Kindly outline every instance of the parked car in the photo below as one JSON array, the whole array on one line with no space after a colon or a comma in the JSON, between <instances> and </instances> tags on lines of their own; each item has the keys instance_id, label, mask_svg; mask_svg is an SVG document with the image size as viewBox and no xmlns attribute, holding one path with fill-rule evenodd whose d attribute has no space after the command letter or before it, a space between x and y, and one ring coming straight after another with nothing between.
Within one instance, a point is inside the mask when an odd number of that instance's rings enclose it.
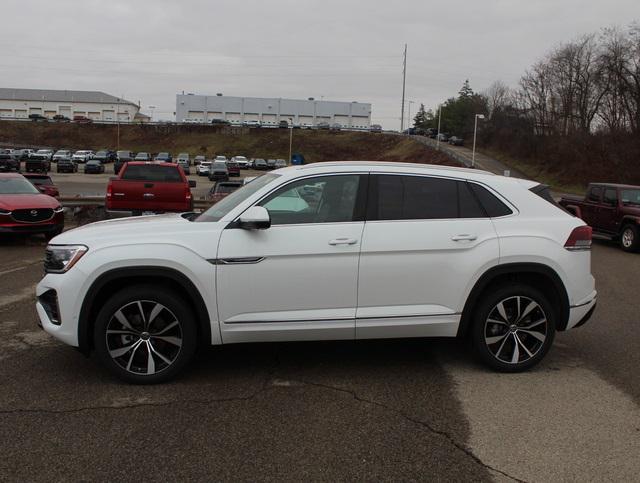
<instances>
[{"instance_id":1,"label":"parked car","mask_svg":"<svg viewBox=\"0 0 640 483\"><path fill-rule=\"evenodd\" d=\"M231 160L231 161L236 163L241 169L248 169L250 164L248 159L244 156L234 156Z\"/></svg>"},{"instance_id":2,"label":"parked car","mask_svg":"<svg viewBox=\"0 0 640 483\"><path fill-rule=\"evenodd\" d=\"M212 160L215 162L227 162L228 159L227 158L225 155L218 155Z\"/></svg>"},{"instance_id":3,"label":"parked car","mask_svg":"<svg viewBox=\"0 0 640 483\"><path fill-rule=\"evenodd\" d=\"M186 162L189 167L191 165L191 161L189 153L179 153L179 155L177 157L177 162L183 161L187 161Z\"/></svg>"},{"instance_id":4,"label":"parked car","mask_svg":"<svg viewBox=\"0 0 640 483\"><path fill-rule=\"evenodd\" d=\"M229 181L229 171L226 162L222 161L214 161L209 168L208 177L210 181Z\"/></svg>"},{"instance_id":5,"label":"parked car","mask_svg":"<svg viewBox=\"0 0 640 483\"><path fill-rule=\"evenodd\" d=\"M316 124L316 129L323 130L329 130L330 128L330 124L327 122L326 122L323 121Z\"/></svg>"},{"instance_id":6,"label":"parked car","mask_svg":"<svg viewBox=\"0 0 640 483\"><path fill-rule=\"evenodd\" d=\"M43 234L50 239L61 233L64 226L64 219L63 208L55 198L41 193L37 188L21 175L16 173L1 173L0 178L0 233L35 234Z\"/></svg>"},{"instance_id":7,"label":"parked car","mask_svg":"<svg viewBox=\"0 0 640 483\"><path fill-rule=\"evenodd\" d=\"M58 158L56 170L57 173L74 173L78 171L78 165L73 161L71 157L67 156L63 158Z\"/></svg>"},{"instance_id":8,"label":"parked car","mask_svg":"<svg viewBox=\"0 0 640 483\"><path fill-rule=\"evenodd\" d=\"M449 137L448 136L446 133L441 133L437 135L436 139L439 139L440 142L444 142L444 143L448 142Z\"/></svg>"},{"instance_id":9,"label":"parked car","mask_svg":"<svg viewBox=\"0 0 640 483\"><path fill-rule=\"evenodd\" d=\"M16 149L10 153L13 158L22 161L26 161L29 157L31 154L35 152L33 149Z\"/></svg>"},{"instance_id":10,"label":"parked car","mask_svg":"<svg viewBox=\"0 0 640 483\"><path fill-rule=\"evenodd\" d=\"M196 170L196 174L199 176L208 176L209 174L212 163L211 161L205 161L207 160L203 161L202 161L197 165Z\"/></svg>"},{"instance_id":11,"label":"parked car","mask_svg":"<svg viewBox=\"0 0 640 483\"><path fill-rule=\"evenodd\" d=\"M92 159L99 161L103 164L114 162L117 160L117 155L115 151L109 150L101 150L96 152Z\"/></svg>"},{"instance_id":12,"label":"parked car","mask_svg":"<svg viewBox=\"0 0 640 483\"><path fill-rule=\"evenodd\" d=\"M53 116L52 119L57 122L70 122L70 118L66 116L59 114L57 114Z\"/></svg>"},{"instance_id":13,"label":"parked car","mask_svg":"<svg viewBox=\"0 0 640 483\"><path fill-rule=\"evenodd\" d=\"M289 127L289 122L286 120L280 120L278 126L280 128L288 129Z\"/></svg>"},{"instance_id":14,"label":"parked car","mask_svg":"<svg viewBox=\"0 0 640 483\"><path fill-rule=\"evenodd\" d=\"M28 118L32 121L37 122L48 122L48 118L40 114L34 113L33 114L29 114Z\"/></svg>"},{"instance_id":15,"label":"parked car","mask_svg":"<svg viewBox=\"0 0 640 483\"><path fill-rule=\"evenodd\" d=\"M161 162L166 162L171 163L172 161L172 157L170 153L166 152L160 152L155 156L154 161Z\"/></svg>"},{"instance_id":16,"label":"parked car","mask_svg":"<svg viewBox=\"0 0 640 483\"><path fill-rule=\"evenodd\" d=\"M381 133L382 131L382 126L378 124L374 124L370 126L369 131L375 133Z\"/></svg>"},{"instance_id":17,"label":"parked car","mask_svg":"<svg viewBox=\"0 0 640 483\"><path fill-rule=\"evenodd\" d=\"M275 169L277 169L287 167L287 164L285 160L283 159L276 159L275 162Z\"/></svg>"},{"instance_id":18,"label":"parked car","mask_svg":"<svg viewBox=\"0 0 640 483\"><path fill-rule=\"evenodd\" d=\"M151 157L149 153L145 152L138 152L135 157L134 160L137 161L151 161Z\"/></svg>"},{"instance_id":19,"label":"parked car","mask_svg":"<svg viewBox=\"0 0 640 483\"><path fill-rule=\"evenodd\" d=\"M229 160L226 163L228 174L229 176L238 177L240 176L240 167L235 161Z\"/></svg>"},{"instance_id":20,"label":"parked car","mask_svg":"<svg viewBox=\"0 0 640 483\"><path fill-rule=\"evenodd\" d=\"M267 159L266 163L267 165L267 169L269 169L271 170L276 168L276 159Z\"/></svg>"},{"instance_id":21,"label":"parked car","mask_svg":"<svg viewBox=\"0 0 640 483\"><path fill-rule=\"evenodd\" d=\"M21 170L21 164L20 160L15 158L10 154L0 154L0 172L7 172L14 171L19 173Z\"/></svg>"},{"instance_id":22,"label":"parked car","mask_svg":"<svg viewBox=\"0 0 640 483\"><path fill-rule=\"evenodd\" d=\"M83 124L88 124L93 122L92 119L87 117L88 116L80 115L74 115L73 120L73 122Z\"/></svg>"},{"instance_id":23,"label":"parked car","mask_svg":"<svg viewBox=\"0 0 640 483\"><path fill-rule=\"evenodd\" d=\"M190 188L195 187L196 183L187 179L183 171L175 163L130 162L123 167L116 178L111 178L107 186L106 207L108 211L121 211L130 212L134 214L168 212L185 212L193 210L193 200Z\"/></svg>"},{"instance_id":24,"label":"parked car","mask_svg":"<svg viewBox=\"0 0 640 483\"><path fill-rule=\"evenodd\" d=\"M194 165L198 166L201 162L206 161L206 157L203 155L196 155L194 159Z\"/></svg>"},{"instance_id":25,"label":"parked car","mask_svg":"<svg viewBox=\"0 0 640 483\"><path fill-rule=\"evenodd\" d=\"M640 251L640 186L603 183L590 183L586 194L583 198L577 197L561 197L559 204L591 226L596 233L603 235L619 242L622 249L631 252ZM543 195L548 199L552 199L548 191Z\"/></svg>"},{"instance_id":26,"label":"parked car","mask_svg":"<svg viewBox=\"0 0 640 483\"><path fill-rule=\"evenodd\" d=\"M47 173L50 169L51 163L49 154L40 154L39 153L32 154L29 158L25 163L25 172L42 172Z\"/></svg>"},{"instance_id":27,"label":"parked car","mask_svg":"<svg viewBox=\"0 0 640 483\"><path fill-rule=\"evenodd\" d=\"M32 156L36 155L45 158L49 161L51 161L53 157L54 151L51 149L40 149L33 153Z\"/></svg>"},{"instance_id":28,"label":"parked car","mask_svg":"<svg viewBox=\"0 0 640 483\"><path fill-rule=\"evenodd\" d=\"M207 200L211 201L215 203L218 202L239 188L243 186L244 183L241 181L221 181L216 183L209 191L207 195Z\"/></svg>"},{"instance_id":29,"label":"parked car","mask_svg":"<svg viewBox=\"0 0 640 483\"><path fill-rule=\"evenodd\" d=\"M95 350L98 359L115 375L131 383L158 383L171 379L185 369L199 345L325 339L368 339L414 337L469 337L476 356L490 368L509 373L527 370L541 362L552 346L555 334L585 324L594 312L597 296L590 268L591 228L534 193L537 183L478 171L399 163L318 163L276 175L267 173L239 189L196 218L177 215L92 224L57 237L46 249L45 275L36 288L38 319L46 332L86 353ZM299 194L310 185L320 194L310 205ZM113 186L110 192L127 189Z\"/></svg>"},{"instance_id":30,"label":"parked car","mask_svg":"<svg viewBox=\"0 0 640 483\"><path fill-rule=\"evenodd\" d=\"M342 128L342 125L339 123L334 123L330 125L330 132L340 132Z\"/></svg>"},{"instance_id":31,"label":"parked car","mask_svg":"<svg viewBox=\"0 0 640 483\"><path fill-rule=\"evenodd\" d=\"M56 198L59 197L59 191L58 187L54 184L50 176L46 174L40 174L28 173L22 175L42 193Z\"/></svg>"},{"instance_id":32,"label":"parked car","mask_svg":"<svg viewBox=\"0 0 640 483\"><path fill-rule=\"evenodd\" d=\"M59 150L57 151L56 151L52 158L52 162L56 162L61 158L68 158L70 159L73 153L69 150Z\"/></svg>"},{"instance_id":33,"label":"parked car","mask_svg":"<svg viewBox=\"0 0 640 483\"><path fill-rule=\"evenodd\" d=\"M242 123L243 126L253 128L259 128L261 127L261 123L257 120L247 120Z\"/></svg>"},{"instance_id":34,"label":"parked car","mask_svg":"<svg viewBox=\"0 0 640 483\"><path fill-rule=\"evenodd\" d=\"M253 162L253 169L258 170L265 170L269 169L269 168L267 163L268 162L261 158L255 158Z\"/></svg>"},{"instance_id":35,"label":"parked car","mask_svg":"<svg viewBox=\"0 0 640 483\"><path fill-rule=\"evenodd\" d=\"M89 150L77 150L72 156L72 160L77 163L84 163L92 159L94 154L93 151Z\"/></svg>"},{"instance_id":36,"label":"parked car","mask_svg":"<svg viewBox=\"0 0 640 483\"><path fill-rule=\"evenodd\" d=\"M232 124L228 121L223 119L212 119L211 122L212 125L217 126L229 126Z\"/></svg>"},{"instance_id":37,"label":"parked car","mask_svg":"<svg viewBox=\"0 0 640 483\"><path fill-rule=\"evenodd\" d=\"M190 167L188 161L188 160L184 159L178 159L176 163L177 165L181 167L183 171L186 175L190 175Z\"/></svg>"},{"instance_id":38,"label":"parked car","mask_svg":"<svg viewBox=\"0 0 640 483\"><path fill-rule=\"evenodd\" d=\"M105 165L98 159L94 159L87 162L84 167L84 173L89 174L100 174L105 172Z\"/></svg>"},{"instance_id":39,"label":"parked car","mask_svg":"<svg viewBox=\"0 0 640 483\"><path fill-rule=\"evenodd\" d=\"M463 146L464 142L463 139L455 136L452 136L448 141L450 145L459 146Z\"/></svg>"}]
</instances>

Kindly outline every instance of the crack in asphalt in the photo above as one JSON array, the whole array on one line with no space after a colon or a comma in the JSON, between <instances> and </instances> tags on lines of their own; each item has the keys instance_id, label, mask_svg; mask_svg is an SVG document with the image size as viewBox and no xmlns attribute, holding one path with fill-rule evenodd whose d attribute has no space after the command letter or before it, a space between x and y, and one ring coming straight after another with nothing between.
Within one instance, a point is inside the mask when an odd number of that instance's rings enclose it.
<instances>
[{"instance_id":1,"label":"crack in asphalt","mask_svg":"<svg viewBox=\"0 0 640 483\"><path fill-rule=\"evenodd\" d=\"M436 428L424 421L415 418L398 409L386 405L377 401L367 399L360 396L354 390L313 382L302 380L292 380L301 384L326 389L351 395L356 401L382 408L398 415L410 422L424 428L433 433L443 437L451 444L460 451L480 465L489 470L502 475L510 479L519 483L526 483L526 481L513 476L484 462L477 456L473 452L473 451L455 440L456 439L447 432Z\"/></svg>"}]
</instances>

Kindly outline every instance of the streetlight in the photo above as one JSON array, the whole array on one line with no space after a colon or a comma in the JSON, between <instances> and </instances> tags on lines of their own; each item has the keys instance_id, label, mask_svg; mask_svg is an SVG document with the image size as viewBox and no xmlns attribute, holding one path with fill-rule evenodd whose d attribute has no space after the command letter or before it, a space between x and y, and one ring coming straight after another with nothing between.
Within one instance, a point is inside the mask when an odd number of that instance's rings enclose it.
<instances>
[{"instance_id":1,"label":"streetlight","mask_svg":"<svg viewBox=\"0 0 640 483\"><path fill-rule=\"evenodd\" d=\"M482 114L476 114L475 116L474 131L473 146L471 167L474 168L475 166L475 161L476 139L478 119L485 119L485 116Z\"/></svg>"},{"instance_id":2,"label":"streetlight","mask_svg":"<svg viewBox=\"0 0 640 483\"><path fill-rule=\"evenodd\" d=\"M289 146L289 158L287 162L287 166L291 163L292 155L292 146L293 126L293 120L292 118L288 118L289 122L290 133Z\"/></svg>"},{"instance_id":3,"label":"streetlight","mask_svg":"<svg viewBox=\"0 0 640 483\"><path fill-rule=\"evenodd\" d=\"M440 138L441 117L442 106L441 104L438 109L438 127L436 141L437 139L437 147L436 145L437 150L439 150Z\"/></svg>"},{"instance_id":4,"label":"streetlight","mask_svg":"<svg viewBox=\"0 0 640 483\"><path fill-rule=\"evenodd\" d=\"M408 100L407 102L408 104L408 113L407 124L410 128L411 118L411 104L415 103L415 101Z\"/></svg>"}]
</instances>

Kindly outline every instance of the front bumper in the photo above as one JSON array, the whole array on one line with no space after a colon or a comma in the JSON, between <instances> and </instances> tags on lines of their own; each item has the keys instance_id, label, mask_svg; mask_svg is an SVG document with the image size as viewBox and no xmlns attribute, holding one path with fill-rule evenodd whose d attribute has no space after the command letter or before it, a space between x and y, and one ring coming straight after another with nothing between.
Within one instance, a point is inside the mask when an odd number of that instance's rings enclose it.
<instances>
[{"instance_id":1,"label":"front bumper","mask_svg":"<svg viewBox=\"0 0 640 483\"><path fill-rule=\"evenodd\" d=\"M597 292L594 290L590 295L575 305L570 307L570 314L566 329L575 328L584 325L591 317L595 309L597 302Z\"/></svg>"},{"instance_id":2,"label":"front bumper","mask_svg":"<svg viewBox=\"0 0 640 483\"><path fill-rule=\"evenodd\" d=\"M45 331L59 340L69 345L78 346L78 327L79 301L77 296L82 290L86 276L81 270L72 270L67 273L61 274L47 274L36 287L36 308L39 320L39 324ZM56 310L52 312L51 307L47 307L47 296L50 292L55 294Z\"/></svg>"},{"instance_id":3,"label":"front bumper","mask_svg":"<svg viewBox=\"0 0 640 483\"><path fill-rule=\"evenodd\" d=\"M63 222L58 224L44 224L40 225L34 224L35 225L26 224L0 225L0 233L23 234L27 234L50 233L62 230L64 226Z\"/></svg>"}]
</instances>

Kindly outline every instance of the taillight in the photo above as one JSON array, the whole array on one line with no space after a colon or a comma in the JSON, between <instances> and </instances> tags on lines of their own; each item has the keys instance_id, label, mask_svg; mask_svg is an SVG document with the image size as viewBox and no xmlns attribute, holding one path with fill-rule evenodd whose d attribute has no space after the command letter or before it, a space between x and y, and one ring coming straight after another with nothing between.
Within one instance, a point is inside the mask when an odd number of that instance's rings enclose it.
<instances>
[{"instance_id":1,"label":"taillight","mask_svg":"<svg viewBox=\"0 0 640 483\"><path fill-rule=\"evenodd\" d=\"M568 250L574 251L581 250L590 250L592 242L592 228L586 225L575 228L571 233L564 246Z\"/></svg>"},{"instance_id":2,"label":"taillight","mask_svg":"<svg viewBox=\"0 0 640 483\"><path fill-rule=\"evenodd\" d=\"M185 198L186 200L190 200L192 198L192 194L189 187L187 185L185 192Z\"/></svg>"}]
</instances>

